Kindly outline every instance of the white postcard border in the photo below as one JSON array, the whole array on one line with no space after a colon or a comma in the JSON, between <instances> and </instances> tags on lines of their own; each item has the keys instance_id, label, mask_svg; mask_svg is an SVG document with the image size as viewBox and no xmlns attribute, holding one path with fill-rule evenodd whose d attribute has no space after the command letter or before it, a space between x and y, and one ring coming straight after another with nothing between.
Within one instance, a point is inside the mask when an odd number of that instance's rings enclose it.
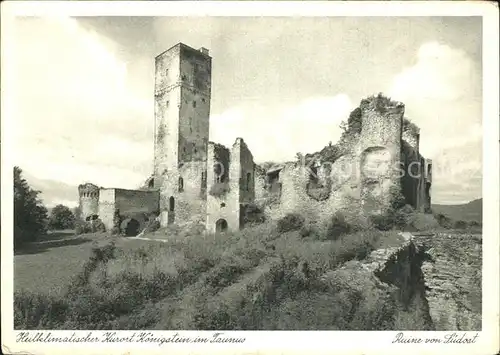
<instances>
[{"instance_id":1,"label":"white postcard border","mask_svg":"<svg viewBox=\"0 0 500 355\"><path fill-rule=\"evenodd\" d=\"M315 353L376 354L407 353L430 354L446 352L457 354L493 354L499 350L499 214L499 79L498 6L491 2L316 2L137 2L2 2L2 143L2 203L1 214L3 225L2 238L2 350L6 353L65 354L69 351L75 354L109 354L140 353L145 352L163 354L170 352L181 353L246 353L301 354L312 349ZM483 226L483 330L479 332L465 332L469 338L479 333L477 343L470 344L392 344L397 331L377 332L328 332L322 331L270 332L245 332L221 331L225 336L237 338L246 337L244 344L222 344L216 343L199 345L144 343L16 343L15 338L22 332L13 330L13 302L12 175L13 160L10 151L11 144L9 135L10 125L15 116L14 108L9 105L9 91L4 90L15 84L9 60L9 48L14 45L9 37L13 16L94 16L98 15L137 16L483 16ZM205 336L212 337L215 332L152 332L159 336ZM405 337L442 337L449 332L404 332ZM70 336L73 332L83 337L90 332L59 331L50 333L54 336ZM131 331L118 331L120 337L131 335ZM49 331L31 331L30 335L41 333L46 335ZM92 331L94 335L102 336L102 332Z\"/></svg>"}]
</instances>

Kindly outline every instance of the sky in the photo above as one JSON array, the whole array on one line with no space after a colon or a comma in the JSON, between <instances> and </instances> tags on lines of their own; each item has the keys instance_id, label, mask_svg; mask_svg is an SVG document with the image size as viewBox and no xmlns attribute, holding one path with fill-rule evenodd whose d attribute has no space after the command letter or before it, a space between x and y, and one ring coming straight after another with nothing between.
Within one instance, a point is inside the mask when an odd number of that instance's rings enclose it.
<instances>
[{"instance_id":1,"label":"sky","mask_svg":"<svg viewBox=\"0 0 500 355\"><path fill-rule=\"evenodd\" d=\"M449 204L464 203L482 196L482 29L480 17L254 17L97 17L75 18L24 18L16 21L11 61L16 84L8 88L13 92L15 120L11 121L16 165L22 168L29 183L43 192L41 196L48 207L60 203L75 206L78 198L76 186L84 181L107 187L137 188L151 175L153 163L154 89L154 57L180 41L194 48L207 47L212 57L212 89L210 127L210 140L230 146L238 136L246 141L257 162L292 160L297 152L312 153L339 139L341 131L339 125L359 103L362 98L381 92L405 104L405 115L421 128L420 150L425 157L433 159L432 203Z\"/></svg>"}]
</instances>

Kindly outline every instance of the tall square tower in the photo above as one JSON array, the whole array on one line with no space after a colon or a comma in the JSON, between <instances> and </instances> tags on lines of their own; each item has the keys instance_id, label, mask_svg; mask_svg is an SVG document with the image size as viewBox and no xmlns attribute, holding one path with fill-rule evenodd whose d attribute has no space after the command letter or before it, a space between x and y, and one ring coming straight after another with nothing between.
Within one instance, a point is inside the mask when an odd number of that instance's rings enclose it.
<instances>
[{"instance_id":1,"label":"tall square tower","mask_svg":"<svg viewBox=\"0 0 500 355\"><path fill-rule=\"evenodd\" d=\"M211 92L211 68L212 60L205 48L197 50L180 43L155 57L155 119L154 164L154 187L160 189L160 210L169 212L168 219L171 224L176 216L182 218L197 214L197 210L203 207L193 204L192 200L207 199L203 194L203 190L206 186L206 166L209 131L210 100Z\"/></svg>"},{"instance_id":2,"label":"tall square tower","mask_svg":"<svg viewBox=\"0 0 500 355\"><path fill-rule=\"evenodd\" d=\"M211 83L211 58L208 54L208 50L204 48L197 50L180 43L155 57L155 141L154 168L155 176L161 176L164 170L177 169L179 165L191 161L206 161L209 127Z\"/></svg>"}]
</instances>

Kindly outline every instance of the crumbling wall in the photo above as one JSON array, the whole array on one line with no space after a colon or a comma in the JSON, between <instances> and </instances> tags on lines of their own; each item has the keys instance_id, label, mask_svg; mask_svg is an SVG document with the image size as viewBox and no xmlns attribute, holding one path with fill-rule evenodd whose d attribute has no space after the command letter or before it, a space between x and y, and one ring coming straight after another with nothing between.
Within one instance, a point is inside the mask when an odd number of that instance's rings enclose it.
<instances>
[{"instance_id":1,"label":"crumbling wall","mask_svg":"<svg viewBox=\"0 0 500 355\"><path fill-rule=\"evenodd\" d=\"M99 217L104 224L107 231L111 231L114 226L114 222L113 220L115 209L115 189L109 188L104 188L100 190L99 203Z\"/></svg>"},{"instance_id":2,"label":"crumbling wall","mask_svg":"<svg viewBox=\"0 0 500 355\"><path fill-rule=\"evenodd\" d=\"M400 189L400 176L398 176L398 169L401 158L401 148L402 126L404 111L404 107L402 103L390 101L378 97L368 100L364 100L361 105L362 127L357 149L360 157L361 189L361 197L363 209L367 213L381 213L390 207L392 195L390 191L394 188Z\"/></svg>"},{"instance_id":3,"label":"crumbling wall","mask_svg":"<svg viewBox=\"0 0 500 355\"><path fill-rule=\"evenodd\" d=\"M235 230L239 229L239 188L238 183L239 173L238 164L233 164L233 160L237 160L238 154L235 154L234 149L231 151L222 145L209 142L207 163L208 167L207 172L207 192L206 215L206 230L211 233L216 232L217 224L225 221L227 230Z\"/></svg>"},{"instance_id":4,"label":"crumbling wall","mask_svg":"<svg viewBox=\"0 0 500 355\"><path fill-rule=\"evenodd\" d=\"M180 119L179 124L179 162L200 161L206 160L209 131L210 100L211 88L211 58L207 55L199 51L181 44L180 51L180 66L181 98L179 110Z\"/></svg>"},{"instance_id":5,"label":"crumbling wall","mask_svg":"<svg viewBox=\"0 0 500 355\"><path fill-rule=\"evenodd\" d=\"M239 154L235 152L239 159L233 163L239 164L240 168L238 181L239 189L239 200L240 204L246 204L253 203L255 199L255 174L253 156L245 142L241 138L237 138L235 143L233 146L233 150L239 150Z\"/></svg>"},{"instance_id":6,"label":"crumbling wall","mask_svg":"<svg viewBox=\"0 0 500 355\"><path fill-rule=\"evenodd\" d=\"M140 223L142 228L147 216L158 213L160 196L158 191L132 190L109 188L107 189L101 189L100 193L99 208L99 217L103 222L106 227L106 230L111 231L114 226L114 219L115 211L118 211L121 219L131 218L136 218Z\"/></svg>"},{"instance_id":7,"label":"crumbling wall","mask_svg":"<svg viewBox=\"0 0 500 355\"><path fill-rule=\"evenodd\" d=\"M426 253L429 257L422 266L426 289L426 298L429 304L430 315L435 325L436 330L460 330L464 331L481 330L482 298L481 286L482 282L482 239L481 235L450 233L438 233L434 235L415 236L415 240L421 248L425 249Z\"/></svg>"}]
</instances>

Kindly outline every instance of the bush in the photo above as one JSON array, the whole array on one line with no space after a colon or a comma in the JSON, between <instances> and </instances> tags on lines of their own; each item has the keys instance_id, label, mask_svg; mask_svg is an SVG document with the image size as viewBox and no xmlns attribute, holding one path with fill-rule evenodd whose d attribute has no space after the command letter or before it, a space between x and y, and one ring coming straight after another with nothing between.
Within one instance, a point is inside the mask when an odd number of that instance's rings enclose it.
<instances>
[{"instance_id":1,"label":"bush","mask_svg":"<svg viewBox=\"0 0 500 355\"><path fill-rule=\"evenodd\" d=\"M482 224L480 222L473 220L471 221L469 221L469 227L480 227Z\"/></svg>"},{"instance_id":2,"label":"bush","mask_svg":"<svg viewBox=\"0 0 500 355\"><path fill-rule=\"evenodd\" d=\"M101 219L97 219L92 222L92 232L105 232L106 230L106 228L104 224Z\"/></svg>"},{"instance_id":3,"label":"bush","mask_svg":"<svg viewBox=\"0 0 500 355\"><path fill-rule=\"evenodd\" d=\"M339 212L337 212L329 219L327 223L325 232L326 232L324 239L331 240L337 240L341 236L350 233L352 229L351 225L347 222L344 215Z\"/></svg>"},{"instance_id":4,"label":"bush","mask_svg":"<svg viewBox=\"0 0 500 355\"><path fill-rule=\"evenodd\" d=\"M383 231L387 231L395 228L402 229L413 228L413 224L415 213L414 209L409 205L404 205L403 207L397 208L391 207L385 211L385 213L378 215L371 215L370 220L373 226L377 229ZM400 205L402 201L398 201L395 205Z\"/></svg>"},{"instance_id":5,"label":"bush","mask_svg":"<svg viewBox=\"0 0 500 355\"><path fill-rule=\"evenodd\" d=\"M90 222L86 221L82 221L80 220L75 222L75 235L79 235L83 234L90 233L92 232L92 228Z\"/></svg>"},{"instance_id":6,"label":"bush","mask_svg":"<svg viewBox=\"0 0 500 355\"><path fill-rule=\"evenodd\" d=\"M277 229L280 233L284 233L289 231L298 230L303 227L304 223L305 222L304 217L299 214L295 213L289 213L279 220L278 219L277 225Z\"/></svg>"},{"instance_id":7,"label":"bush","mask_svg":"<svg viewBox=\"0 0 500 355\"><path fill-rule=\"evenodd\" d=\"M388 231L394 228L394 216L389 214L384 214L382 215L371 215L370 217L370 221L376 229L383 231Z\"/></svg>"},{"instance_id":8,"label":"bush","mask_svg":"<svg viewBox=\"0 0 500 355\"><path fill-rule=\"evenodd\" d=\"M49 220L49 228L53 230L73 229L75 226L75 216L69 207L59 204L52 209Z\"/></svg>"},{"instance_id":9,"label":"bush","mask_svg":"<svg viewBox=\"0 0 500 355\"><path fill-rule=\"evenodd\" d=\"M453 228L453 224L451 219L443 214L439 214L441 213L437 214L436 213L435 217L441 227L448 229L449 229Z\"/></svg>"},{"instance_id":10,"label":"bush","mask_svg":"<svg viewBox=\"0 0 500 355\"><path fill-rule=\"evenodd\" d=\"M459 220L455 222L454 227L457 229L464 229L468 227L468 223L467 222L462 220Z\"/></svg>"}]
</instances>

